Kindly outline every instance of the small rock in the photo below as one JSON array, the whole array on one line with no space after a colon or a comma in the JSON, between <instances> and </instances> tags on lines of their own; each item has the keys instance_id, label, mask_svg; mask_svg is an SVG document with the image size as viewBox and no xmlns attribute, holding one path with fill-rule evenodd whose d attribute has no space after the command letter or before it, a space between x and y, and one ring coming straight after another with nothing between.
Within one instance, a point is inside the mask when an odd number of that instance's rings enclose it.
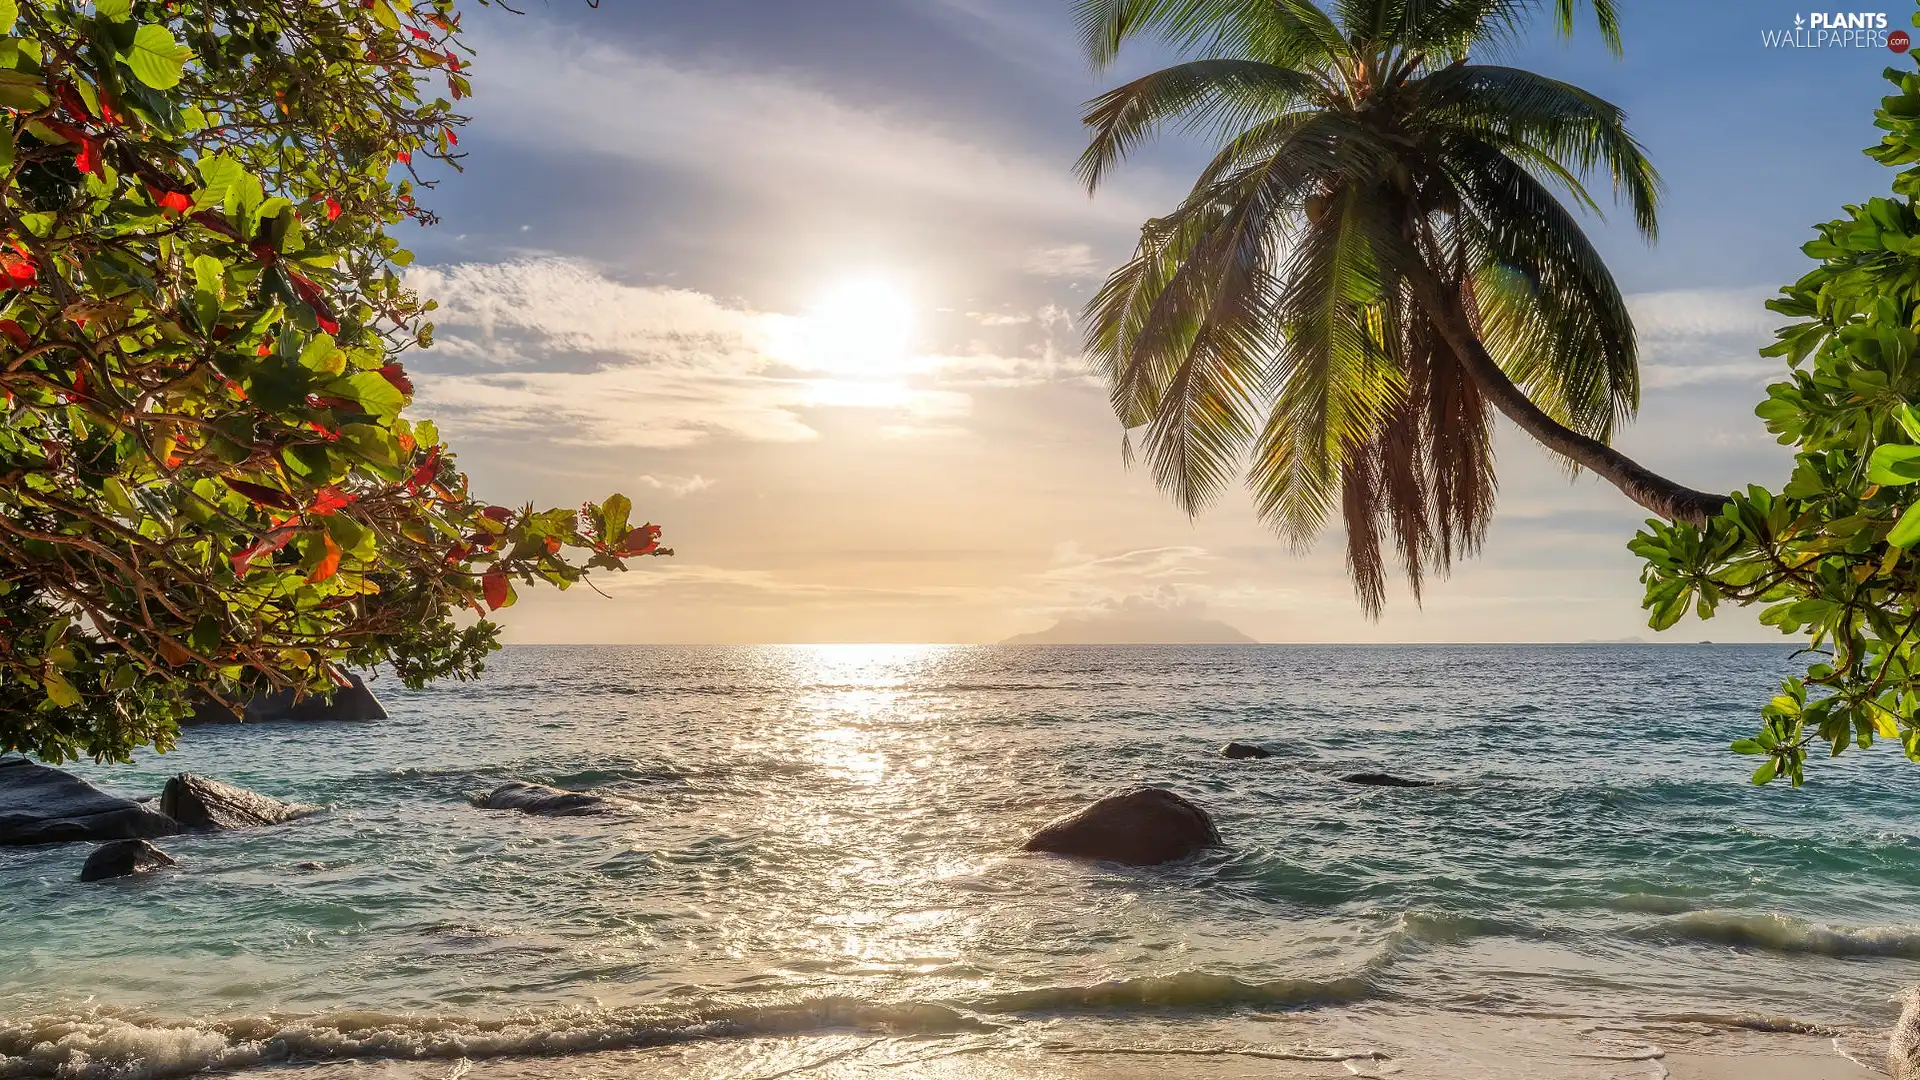
<instances>
[{"instance_id":1,"label":"small rock","mask_svg":"<svg viewBox=\"0 0 1920 1080\"><path fill-rule=\"evenodd\" d=\"M87 841L95 842L172 835L181 831L178 824L152 806L105 792L77 776L15 756L0 757L0 845Z\"/></svg>"},{"instance_id":2,"label":"small rock","mask_svg":"<svg viewBox=\"0 0 1920 1080\"><path fill-rule=\"evenodd\" d=\"M1386 773L1357 773L1338 777L1340 781L1362 785L1390 787L1430 787L1437 786L1436 782L1431 781L1405 778Z\"/></svg>"},{"instance_id":3,"label":"small rock","mask_svg":"<svg viewBox=\"0 0 1920 1080\"><path fill-rule=\"evenodd\" d=\"M160 810L188 829L232 829L277 824L311 812L314 808L286 803L232 785L187 773L183 773L168 780L160 796Z\"/></svg>"},{"instance_id":4,"label":"small rock","mask_svg":"<svg viewBox=\"0 0 1920 1080\"><path fill-rule=\"evenodd\" d=\"M509 810L552 816L582 816L614 813L632 809L636 805L620 797L564 790L540 784L511 781L472 801L475 806L486 809Z\"/></svg>"},{"instance_id":5,"label":"small rock","mask_svg":"<svg viewBox=\"0 0 1920 1080\"><path fill-rule=\"evenodd\" d=\"M79 881L87 882L129 876L153 870L178 865L174 859L144 839L127 839L106 843L95 849L86 860L79 874Z\"/></svg>"},{"instance_id":6,"label":"small rock","mask_svg":"<svg viewBox=\"0 0 1920 1080\"><path fill-rule=\"evenodd\" d=\"M295 869L305 872L316 872L326 869L326 865L320 861L308 860L296 864Z\"/></svg>"},{"instance_id":7,"label":"small rock","mask_svg":"<svg viewBox=\"0 0 1920 1080\"><path fill-rule=\"evenodd\" d=\"M1069 855L1137 865L1153 865L1180 859L1207 848L1223 846L1218 831L1206 811L1177 794L1161 788L1145 787L1099 800L1079 811L1055 820L1031 836L1023 845L1024 850Z\"/></svg>"},{"instance_id":8,"label":"small rock","mask_svg":"<svg viewBox=\"0 0 1920 1080\"><path fill-rule=\"evenodd\" d=\"M1222 750L1222 757L1229 759L1265 759L1273 756L1269 751L1257 746L1236 742L1230 742Z\"/></svg>"}]
</instances>

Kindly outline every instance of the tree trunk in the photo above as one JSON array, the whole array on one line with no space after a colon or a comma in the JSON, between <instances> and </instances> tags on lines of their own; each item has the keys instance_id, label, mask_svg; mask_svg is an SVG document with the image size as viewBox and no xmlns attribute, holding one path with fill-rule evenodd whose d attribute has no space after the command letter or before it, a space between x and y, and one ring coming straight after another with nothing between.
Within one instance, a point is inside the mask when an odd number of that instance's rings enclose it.
<instances>
[{"instance_id":1,"label":"tree trunk","mask_svg":"<svg viewBox=\"0 0 1920 1080\"><path fill-rule=\"evenodd\" d=\"M1501 413L1547 448L1602 477L1635 502L1665 519L1702 526L1726 505L1729 496L1698 491L1662 477L1605 444L1561 425L1530 399L1504 372L1473 330L1459 300L1430 273L1409 274L1418 303L1480 389Z\"/></svg>"}]
</instances>

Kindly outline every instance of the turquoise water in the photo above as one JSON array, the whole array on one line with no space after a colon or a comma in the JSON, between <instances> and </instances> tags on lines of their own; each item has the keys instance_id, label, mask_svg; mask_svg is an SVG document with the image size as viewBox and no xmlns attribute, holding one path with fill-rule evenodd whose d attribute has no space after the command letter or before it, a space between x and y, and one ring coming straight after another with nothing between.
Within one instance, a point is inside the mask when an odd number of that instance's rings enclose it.
<instances>
[{"instance_id":1,"label":"turquoise water","mask_svg":"<svg viewBox=\"0 0 1920 1080\"><path fill-rule=\"evenodd\" d=\"M1790 652L1778 647L1032 647L509 648L480 683L412 692L375 682L394 718L372 725L269 725L191 729L173 754L80 771L112 790L143 794L187 770L325 809L282 828L162 840L182 868L125 882L79 885L80 846L0 850L0 1076L157 1076L323 1060L495 1060L859 1031L927 1040L1107 1040L1248 1044L1251 1022L1305 1054L1441 1053L1421 1031L1535 1024L1543 1057L1638 1061L1633 1049L1721 1029L1815 1030L1863 1040L1897 1013L1889 997L1920 980L1920 827L1910 813L1920 771L1884 747L1815 769L1813 787L1753 789L1725 743L1744 734ZM1132 869L1016 853L1027 831L1104 793L1143 781L1171 786L1214 811L1230 849L1166 868ZM630 817L549 820L472 808L467 798L512 778L620 793L640 804ZM1433 789L1355 788L1334 776L1379 769L1445 781ZM1232 763L1217 756L1229 738L1267 745L1275 759Z\"/></svg>"}]
</instances>

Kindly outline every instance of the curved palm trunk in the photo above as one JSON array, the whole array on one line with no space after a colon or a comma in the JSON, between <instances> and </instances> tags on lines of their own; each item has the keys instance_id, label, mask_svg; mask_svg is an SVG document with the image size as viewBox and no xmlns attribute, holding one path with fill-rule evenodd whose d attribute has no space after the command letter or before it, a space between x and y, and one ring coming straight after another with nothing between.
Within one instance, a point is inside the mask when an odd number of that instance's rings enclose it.
<instances>
[{"instance_id":1,"label":"curved palm trunk","mask_svg":"<svg viewBox=\"0 0 1920 1080\"><path fill-rule=\"evenodd\" d=\"M1416 271L1408 275L1418 303L1490 402L1514 423L1548 448L1607 480L1636 503L1670 521L1701 525L1721 511L1729 497L1695 490L1658 475L1604 443L1563 426L1532 401L1502 370L1473 330L1459 298L1427 272Z\"/></svg>"}]
</instances>

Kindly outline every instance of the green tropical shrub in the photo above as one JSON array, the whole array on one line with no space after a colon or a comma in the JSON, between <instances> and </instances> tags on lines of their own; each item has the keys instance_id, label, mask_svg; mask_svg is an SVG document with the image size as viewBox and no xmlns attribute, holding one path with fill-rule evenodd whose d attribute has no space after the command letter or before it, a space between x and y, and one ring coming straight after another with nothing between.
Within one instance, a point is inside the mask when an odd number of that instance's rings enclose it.
<instances>
[{"instance_id":1,"label":"green tropical shrub","mask_svg":"<svg viewBox=\"0 0 1920 1080\"><path fill-rule=\"evenodd\" d=\"M41 0L0 3L0 386L8 413L0 431L0 750L124 760L136 746L169 746L175 723L201 694L235 698L277 686L317 693L339 683L343 666L386 665L408 684L477 674L498 633L484 615L514 602L516 584L571 585L591 567L622 568L627 557L662 553L657 526L629 524L630 504L620 495L578 511L494 506L475 496L432 423L406 415L413 389L400 357L431 342L430 303L408 292L395 272L411 260L390 230L434 219L415 199L427 158L458 166L458 101L471 91L452 0Z\"/></svg>"},{"instance_id":2,"label":"green tropical shrub","mask_svg":"<svg viewBox=\"0 0 1920 1080\"><path fill-rule=\"evenodd\" d=\"M1760 621L1807 640L1811 660L1803 677L1789 678L1764 710L1761 730L1732 749L1763 758L1752 778L1761 784L1783 775L1799 786L1810 751L1824 748L1830 756L1883 739L1897 741L1909 759L1920 761L1920 552L1920 408L1920 215L1920 72L1887 70L1899 91L1883 100L1876 122L1887 135L1866 153L1899 171L1889 197L1873 198L1818 228L1818 237L1802 249L1819 264L1767 306L1795 319L1762 354L1786 358L1791 379L1773 385L1756 411L1781 443L1798 446L1793 475L1778 492L1755 486L1734 494L1725 509L1702 527L1651 520L1630 546L1644 561L1645 603L1655 629L1666 629L1691 610L1709 619L1723 603L1764 605Z\"/></svg>"}]
</instances>

